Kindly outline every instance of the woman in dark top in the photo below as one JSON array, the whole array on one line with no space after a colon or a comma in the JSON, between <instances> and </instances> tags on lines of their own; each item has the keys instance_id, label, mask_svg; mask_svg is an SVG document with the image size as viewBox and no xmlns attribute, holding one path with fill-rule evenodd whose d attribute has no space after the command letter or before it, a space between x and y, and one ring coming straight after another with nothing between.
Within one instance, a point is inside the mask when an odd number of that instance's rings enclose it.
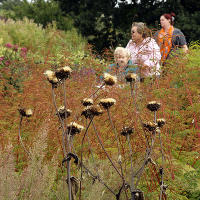
<instances>
[{"instance_id":1,"label":"woman in dark top","mask_svg":"<svg viewBox=\"0 0 200 200\"><path fill-rule=\"evenodd\" d=\"M175 17L175 13L167 14L168 13L164 14L160 17L160 22L162 29L157 32L156 31L155 38L160 48L162 58L161 59L161 63L164 63L167 58L168 58L170 53L174 50L178 48L182 48L185 53L189 50L188 49L185 37L183 33L178 29L173 26Z\"/></svg>"}]
</instances>

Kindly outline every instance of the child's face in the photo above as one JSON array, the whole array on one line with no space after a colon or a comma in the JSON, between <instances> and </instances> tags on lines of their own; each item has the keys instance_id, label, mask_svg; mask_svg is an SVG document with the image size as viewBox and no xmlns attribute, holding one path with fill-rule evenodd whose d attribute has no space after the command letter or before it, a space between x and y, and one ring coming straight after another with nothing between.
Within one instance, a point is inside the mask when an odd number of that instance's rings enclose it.
<instances>
[{"instance_id":1,"label":"child's face","mask_svg":"<svg viewBox=\"0 0 200 200\"><path fill-rule=\"evenodd\" d=\"M114 57L115 61L120 67L124 67L127 66L128 60L129 60L127 56L124 52L118 52L116 53L115 53Z\"/></svg>"}]
</instances>

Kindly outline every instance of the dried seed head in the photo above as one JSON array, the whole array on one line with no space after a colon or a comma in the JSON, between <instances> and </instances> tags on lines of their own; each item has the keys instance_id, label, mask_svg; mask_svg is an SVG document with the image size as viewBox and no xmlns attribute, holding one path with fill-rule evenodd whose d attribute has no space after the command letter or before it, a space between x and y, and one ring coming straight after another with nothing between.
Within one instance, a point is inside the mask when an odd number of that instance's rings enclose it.
<instances>
[{"instance_id":1,"label":"dried seed head","mask_svg":"<svg viewBox=\"0 0 200 200\"><path fill-rule=\"evenodd\" d=\"M100 107L101 106L95 105L97 106L91 105L93 106L89 106L85 107L81 114L81 115L85 116L86 119L89 118L91 119L92 117L101 115L103 112Z\"/></svg>"},{"instance_id":2,"label":"dried seed head","mask_svg":"<svg viewBox=\"0 0 200 200\"><path fill-rule=\"evenodd\" d=\"M155 131L156 134L160 134L161 132L159 127L157 127Z\"/></svg>"},{"instance_id":3,"label":"dried seed head","mask_svg":"<svg viewBox=\"0 0 200 200\"><path fill-rule=\"evenodd\" d=\"M84 127L74 122L72 122L68 125L67 126L67 133L71 135L79 134L84 128Z\"/></svg>"},{"instance_id":4,"label":"dried seed head","mask_svg":"<svg viewBox=\"0 0 200 200\"><path fill-rule=\"evenodd\" d=\"M147 122L143 123L143 126L146 130L151 131L155 131L157 127L157 124L155 123L150 122Z\"/></svg>"},{"instance_id":5,"label":"dried seed head","mask_svg":"<svg viewBox=\"0 0 200 200\"><path fill-rule=\"evenodd\" d=\"M55 74L56 73L50 70L46 70L44 73L47 78L48 81L55 87L57 87L57 85L59 81L56 76Z\"/></svg>"},{"instance_id":6,"label":"dried seed head","mask_svg":"<svg viewBox=\"0 0 200 200\"><path fill-rule=\"evenodd\" d=\"M117 78L116 77L111 75L107 73L104 73L104 77L103 77L105 84L111 86L115 84L116 84L117 80Z\"/></svg>"},{"instance_id":7,"label":"dried seed head","mask_svg":"<svg viewBox=\"0 0 200 200\"><path fill-rule=\"evenodd\" d=\"M148 103L147 108L148 109L151 111L155 111L154 112L158 110L159 110L159 109L161 105L161 104L155 101L152 101Z\"/></svg>"},{"instance_id":8,"label":"dried seed head","mask_svg":"<svg viewBox=\"0 0 200 200\"><path fill-rule=\"evenodd\" d=\"M100 105L105 109L107 109L111 107L111 106L116 104L116 100L112 98L104 98L106 99L101 99L99 103L99 105Z\"/></svg>"},{"instance_id":9,"label":"dried seed head","mask_svg":"<svg viewBox=\"0 0 200 200\"><path fill-rule=\"evenodd\" d=\"M163 118L159 118L161 119L157 119L157 121L156 121L158 125L159 128L160 126L160 128L164 126L166 122L167 121Z\"/></svg>"},{"instance_id":10,"label":"dried seed head","mask_svg":"<svg viewBox=\"0 0 200 200\"><path fill-rule=\"evenodd\" d=\"M21 116L26 117L30 117L34 114L33 113L32 109L27 109L22 108L18 109L18 110Z\"/></svg>"},{"instance_id":11,"label":"dried seed head","mask_svg":"<svg viewBox=\"0 0 200 200\"><path fill-rule=\"evenodd\" d=\"M122 162L122 156L120 154L118 157L118 163L121 164Z\"/></svg>"},{"instance_id":12,"label":"dried seed head","mask_svg":"<svg viewBox=\"0 0 200 200\"><path fill-rule=\"evenodd\" d=\"M72 70L69 66L64 66L66 67L58 68L55 73L55 74L57 78L63 80L61 79L66 79L70 77Z\"/></svg>"},{"instance_id":13,"label":"dried seed head","mask_svg":"<svg viewBox=\"0 0 200 200\"><path fill-rule=\"evenodd\" d=\"M129 72L125 77L126 81L129 82L135 82L137 79L137 74L133 73L131 73Z\"/></svg>"},{"instance_id":14,"label":"dried seed head","mask_svg":"<svg viewBox=\"0 0 200 200\"><path fill-rule=\"evenodd\" d=\"M89 106L93 105L93 99L89 98L85 98L81 101L84 107L85 106Z\"/></svg>"},{"instance_id":15,"label":"dried seed head","mask_svg":"<svg viewBox=\"0 0 200 200\"><path fill-rule=\"evenodd\" d=\"M58 115L62 118L60 119L64 119L70 116L72 112L70 109L65 109L65 107L64 106L60 106L58 109L58 113L55 115Z\"/></svg>"},{"instance_id":16,"label":"dried seed head","mask_svg":"<svg viewBox=\"0 0 200 200\"><path fill-rule=\"evenodd\" d=\"M132 192L132 193L134 197L134 200L144 200L144 195L142 191L138 189L137 189Z\"/></svg>"},{"instance_id":17,"label":"dried seed head","mask_svg":"<svg viewBox=\"0 0 200 200\"><path fill-rule=\"evenodd\" d=\"M27 117L29 117L33 115L33 113L32 109L26 109L25 112Z\"/></svg>"},{"instance_id":18,"label":"dried seed head","mask_svg":"<svg viewBox=\"0 0 200 200\"><path fill-rule=\"evenodd\" d=\"M163 193L167 193L166 192L168 185L163 185L165 184L161 185L160 187L163 192Z\"/></svg>"},{"instance_id":19,"label":"dried seed head","mask_svg":"<svg viewBox=\"0 0 200 200\"><path fill-rule=\"evenodd\" d=\"M123 127L121 133L120 134L124 136L131 135L133 132L134 131L133 127Z\"/></svg>"}]
</instances>

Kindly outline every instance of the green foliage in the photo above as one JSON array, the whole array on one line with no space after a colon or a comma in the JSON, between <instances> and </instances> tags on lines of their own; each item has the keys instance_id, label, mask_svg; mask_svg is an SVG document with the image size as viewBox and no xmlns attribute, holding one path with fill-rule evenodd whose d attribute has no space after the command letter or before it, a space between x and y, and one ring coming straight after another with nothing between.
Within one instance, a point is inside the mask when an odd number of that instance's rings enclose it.
<instances>
[{"instance_id":1,"label":"green foliage","mask_svg":"<svg viewBox=\"0 0 200 200\"><path fill-rule=\"evenodd\" d=\"M0 11L2 17L3 16L7 18L11 18L14 20L22 20L25 16L29 19L34 21L37 25L41 24L44 28L45 27L49 24L56 23L57 27L60 29L65 30L69 30L73 29L73 21L71 17L66 14L64 16L59 6L55 1L35 0L30 2L26 0L22 1L6 1L2 4L1 9L2 7L1 13Z\"/></svg>"}]
</instances>

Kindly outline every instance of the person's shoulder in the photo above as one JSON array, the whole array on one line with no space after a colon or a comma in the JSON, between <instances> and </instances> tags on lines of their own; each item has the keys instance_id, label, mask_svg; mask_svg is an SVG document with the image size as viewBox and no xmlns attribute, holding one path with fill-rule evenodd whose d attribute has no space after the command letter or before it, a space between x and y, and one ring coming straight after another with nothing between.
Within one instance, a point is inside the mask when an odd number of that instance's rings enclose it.
<instances>
[{"instance_id":1,"label":"person's shoulder","mask_svg":"<svg viewBox=\"0 0 200 200\"><path fill-rule=\"evenodd\" d=\"M174 26L173 34L175 35L180 34L184 34L182 32L179 28L175 28Z\"/></svg>"}]
</instances>

